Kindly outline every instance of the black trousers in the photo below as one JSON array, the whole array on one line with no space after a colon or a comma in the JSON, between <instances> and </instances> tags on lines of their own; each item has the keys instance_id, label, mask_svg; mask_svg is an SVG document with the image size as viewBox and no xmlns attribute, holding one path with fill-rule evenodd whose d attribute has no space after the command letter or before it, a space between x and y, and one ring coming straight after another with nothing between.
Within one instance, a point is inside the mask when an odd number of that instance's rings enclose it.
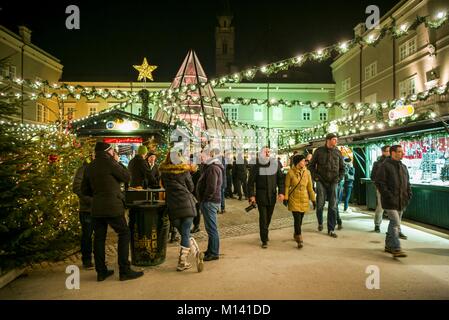
<instances>
[{"instance_id":1,"label":"black trousers","mask_svg":"<svg viewBox=\"0 0 449 320\"><path fill-rule=\"evenodd\" d=\"M125 273L129 271L130 267L129 256L130 234L130 230L126 222L125 216L111 217L93 217L94 235L94 250L95 266L97 273L105 273L107 269L105 259L105 244L108 224L118 234L118 261L120 273Z\"/></svg>"},{"instance_id":2,"label":"black trousers","mask_svg":"<svg viewBox=\"0 0 449 320\"><path fill-rule=\"evenodd\" d=\"M292 212L294 220L294 229L295 235L301 235L301 228L304 215L304 212Z\"/></svg>"},{"instance_id":3,"label":"black trousers","mask_svg":"<svg viewBox=\"0 0 449 320\"><path fill-rule=\"evenodd\" d=\"M201 218L200 209L200 204L198 201L195 206L196 208L196 212L198 214L194 217L193 222L194 227L196 227L200 225Z\"/></svg>"},{"instance_id":4,"label":"black trousers","mask_svg":"<svg viewBox=\"0 0 449 320\"><path fill-rule=\"evenodd\" d=\"M262 242L262 243L266 243L268 240L268 231L275 205L263 206L258 205L259 216L259 220L260 238Z\"/></svg>"},{"instance_id":5,"label":"black trousers","mask_svg":"<svg viewBox=\"0 0 449 320\"><path fill-rule=\"evenodd\" d=\"M93 228L92 217L90 212L80 212L79 217L81 225L81 249L82 261L83 265L86 265L92 263L93 239Z\"/></svg>"}]
</instances>

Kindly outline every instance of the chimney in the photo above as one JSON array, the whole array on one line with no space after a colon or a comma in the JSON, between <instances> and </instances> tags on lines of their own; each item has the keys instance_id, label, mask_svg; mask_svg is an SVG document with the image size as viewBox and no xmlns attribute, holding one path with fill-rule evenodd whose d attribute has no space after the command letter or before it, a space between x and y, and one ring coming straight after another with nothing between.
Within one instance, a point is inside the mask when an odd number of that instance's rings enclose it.
<instances>
[{"instance_id":1,"label":"chimney","mask_svg":"<svg viewBox=\"0 0 449 320\"><path fill-rule=\"evenodd\" d=\"M364 34L366 30L365 25L365 23L360 23L354 27L354 36L356 37L360 37Z\"/></svg>"},{"instance_id":2,"label":"chimney","mask_svg":"<svg viewBox=\"0 0 449 320\"><path fill-rule=\"evenodd\" d=\"M19 26L19 33L22 38L22 41L25 43L31 43L31 33L32 31L25 26Z\"/></svg>"}]
</instances>

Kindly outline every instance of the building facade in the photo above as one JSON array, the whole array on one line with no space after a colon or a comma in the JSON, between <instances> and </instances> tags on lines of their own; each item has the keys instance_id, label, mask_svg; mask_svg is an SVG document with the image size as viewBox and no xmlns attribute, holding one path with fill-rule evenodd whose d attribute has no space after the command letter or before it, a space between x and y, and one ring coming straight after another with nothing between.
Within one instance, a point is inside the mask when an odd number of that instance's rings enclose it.
<instances>
[{"instance_id":1,"label":"building facade","mask_svg":"<svg viewBox=\"0 0 449 320\"><path fill-rule=\"evenodd\" d=\"M1 26L0 26L0 59L3 63L1 75L13 79L29 79L41 83L44 79L52 83L57 83L60 79L62 74L63 66L58 59L36 46L31 41L31 30L23 26L19 26L19 35ZM24 98L19 109L15 120L28 123L44 123L56 121L59 116L59 110L57 101L52 99L40 99L32 101L26 98L22 93L31 94L30 90L18 83L14 83L14 91L21 94Z\"/></svg>"}]
</instances>

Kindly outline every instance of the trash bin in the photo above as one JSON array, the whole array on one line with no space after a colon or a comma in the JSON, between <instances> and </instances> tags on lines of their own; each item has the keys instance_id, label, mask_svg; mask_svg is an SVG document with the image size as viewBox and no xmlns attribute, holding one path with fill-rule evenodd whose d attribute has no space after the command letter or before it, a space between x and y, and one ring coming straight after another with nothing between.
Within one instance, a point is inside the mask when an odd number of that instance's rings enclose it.
<instances>
[{"instance_id":1,"label":"trash bin","mask_svg":"<svg viewBox=\"0 0 449 320\"><path fill-rule=\"evenodd\" d=\"M146 189L145 190L127 191L126 196L126 201L129 208L129 224L131 235L131 261L134 266L153 266L158 265L164 262L166 257L166 251L169 228L169 220L167 211L165 201L155 200L155 195L164 189Z\"/></svg>"}]
</instances>

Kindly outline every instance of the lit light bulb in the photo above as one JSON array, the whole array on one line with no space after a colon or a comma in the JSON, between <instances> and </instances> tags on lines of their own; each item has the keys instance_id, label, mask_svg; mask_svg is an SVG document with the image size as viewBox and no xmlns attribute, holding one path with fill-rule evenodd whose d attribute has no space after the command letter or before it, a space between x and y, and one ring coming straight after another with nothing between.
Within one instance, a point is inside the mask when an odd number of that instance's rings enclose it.
<instances>
[{"instance_id":1,"label":"lit light bulb","mask_svg":"<svg viewBox=\"0 0 449 320\"><path fill-rule=\"evenodd\" d=\"M403 32L406 32L407 30L407 24L403 24L400 26L400 30Z\"/></svg>"},{"instance_id":2,"label":"lit light bulb","mask_svg":"<svg viewBox=\"0 0 449 320\"><path fill-rule=\"evenodd\" d=\"M323 50L322 49L318 49L317 51L317 55L321 56L323 54Z\"/></svg>"},{"instance_id":3,"label":"lit light bulb","mask_svg":"<svg viewBox=\"0 0 449 320\"><path fill-rule=\"evenodd\" d=\"M442 11L441 11L439 12L438 12L436 16L438 20L439 19L443 19L446 15L446 13Z\"/></svg>"},{"instance_id":4,"label":"lit light bulb","mask_svg":"<svg viewBox=\"0 0 449 320\"><path fill-rule=\"evenodd\" d=\"M261 72L266 73L267 72L267 68L268 67L264 66L261 68Z\"/></svg>"}]
</instances>

